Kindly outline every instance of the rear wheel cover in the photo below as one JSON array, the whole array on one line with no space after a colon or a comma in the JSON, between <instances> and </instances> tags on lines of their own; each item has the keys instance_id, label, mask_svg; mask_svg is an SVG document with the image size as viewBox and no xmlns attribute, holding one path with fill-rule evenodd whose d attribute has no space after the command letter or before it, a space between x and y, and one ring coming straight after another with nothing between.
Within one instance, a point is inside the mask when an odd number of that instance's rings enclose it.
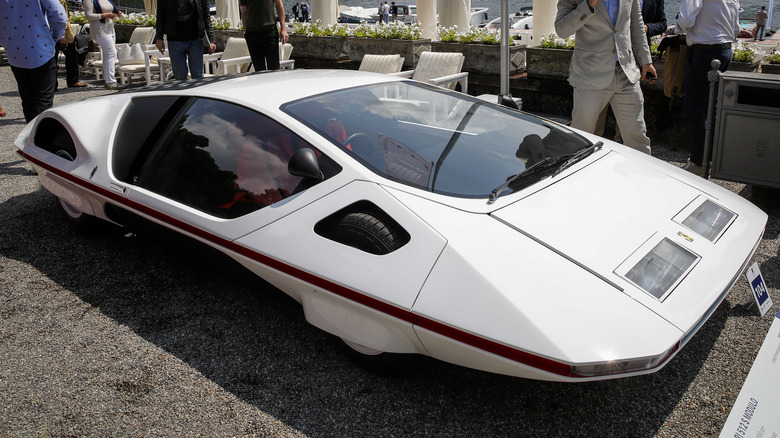
<instances>
[{"instance_id":1,"label":"rear wheel cover","mask_svg":"<svg viewBox=\"0 0 780 438\"><path fill-rule=\"evenodd\" d=\"M58 198L62 210L69 222L77 228L86 230L88 228L93 224L93 217L85 213L72 205L62 198ZM65 150L57 150L56 155L71 161L75 160L70 152Z\"/></svg>"}]
</instances>

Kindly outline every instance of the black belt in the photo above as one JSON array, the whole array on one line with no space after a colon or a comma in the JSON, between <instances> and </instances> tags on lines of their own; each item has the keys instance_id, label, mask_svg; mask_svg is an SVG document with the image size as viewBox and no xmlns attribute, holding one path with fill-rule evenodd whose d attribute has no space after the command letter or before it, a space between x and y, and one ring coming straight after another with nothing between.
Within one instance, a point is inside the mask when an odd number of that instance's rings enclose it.
<instances>
[{"instance_id":1,"label":"black belt","mask_svg":"<svg viewBox=\"0 0 780 438\"><path fill-rule=\"evenodd\" d=\"M690 47L696 48L707 49L730 49L732 45L730 42L726 42L728 43L706 44L694 44Z\"/></svg>"}]
</instances>

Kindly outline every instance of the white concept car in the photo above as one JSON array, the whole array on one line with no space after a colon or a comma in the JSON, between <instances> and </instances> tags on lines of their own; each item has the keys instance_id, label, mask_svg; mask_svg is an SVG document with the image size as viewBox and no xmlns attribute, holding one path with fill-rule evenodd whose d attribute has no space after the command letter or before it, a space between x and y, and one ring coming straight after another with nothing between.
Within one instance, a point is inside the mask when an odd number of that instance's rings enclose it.
<instances>
[{"instance_id":1,"label":"white concept car","mask_svg":"<svg viewBox=\"0 0 780 438\"><path fill-rule=\"evenodd\" d=\"M456 92L390 76L361 72L298 69L140 88L52 108L27 125L16 141L20 155L34 167L43 186L58 198L69 220L82 225L98 219L122 225L145 223L163 227L221 251L301 303L308 322L340 338L368 363L421 354L471 368L526 378L559 381L586 381L653 373L668 363L709 318L745 269L761 239L768 216L732 192L661 161L618 144Z\"/></svg>"}]
</instances>

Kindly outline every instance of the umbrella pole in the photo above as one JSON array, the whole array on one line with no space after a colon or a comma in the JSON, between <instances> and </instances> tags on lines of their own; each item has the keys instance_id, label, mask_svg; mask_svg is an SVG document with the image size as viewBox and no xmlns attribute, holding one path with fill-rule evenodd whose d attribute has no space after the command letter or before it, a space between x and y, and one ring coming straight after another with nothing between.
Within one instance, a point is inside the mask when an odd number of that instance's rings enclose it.
<instances>
[{"instance_id":1,"label":"umbrella pole","mask_svg":"<svg viewBox=\"0 0 780 438\"><path fill-rule=\"evenodd\" d=\"M519 109L518 105L514 100L509 92L509 80L510 52L509 48L510 44L509 29L510 24L509 11L509 0L501 0L501 11L500 58L500 92L497 103L503 105L514 108Z\"/></svg>"}]
</instances>

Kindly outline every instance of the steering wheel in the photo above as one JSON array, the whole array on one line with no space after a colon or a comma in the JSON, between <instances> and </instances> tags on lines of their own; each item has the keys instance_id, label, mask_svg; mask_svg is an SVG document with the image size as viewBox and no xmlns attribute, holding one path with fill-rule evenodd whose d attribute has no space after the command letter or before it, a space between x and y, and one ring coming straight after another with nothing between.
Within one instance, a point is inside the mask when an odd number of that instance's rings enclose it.
<instances>
[{"instance_id":1,"label":"steering wheel","mask_svg":"<svg viewBox=\"0 0 780 438\"><path fill-rule=\"evenodd\" d=\"M384 155L379 147L375 145L371 136L363 132L355 132L346 138L342 143L344 147L349 149L361 159L382 172L386 171L386 165L384 159Z\"/></svg>"},{"instance_id":2,"label":"steering wheel","mask_svg":"<svg viewBox=\"0 0 780 438\"><path fill-rule=\"evenodd\" d=\"M371 142L371 137L367 134L363 132L355 132L346 138L341 144L346 147L346 146L351 144L355 139L360 138L362 139L361 142L365 146L370 146Z\"/></svg>"}]
</instances>

